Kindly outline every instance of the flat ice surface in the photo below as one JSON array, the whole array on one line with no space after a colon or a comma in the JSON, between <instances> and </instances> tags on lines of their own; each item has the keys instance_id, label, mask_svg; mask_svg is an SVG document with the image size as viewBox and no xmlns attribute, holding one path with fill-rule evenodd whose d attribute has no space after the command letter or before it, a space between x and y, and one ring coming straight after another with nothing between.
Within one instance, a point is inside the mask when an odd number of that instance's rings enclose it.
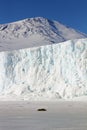
<instances>
[{"instance_id":1,"label":"flat ice surface","mask_svg":"<svg viewBox=\"0 0 87 130\"><path fill-rule=\"evenodd\" d=\"M0 102L0 130L87 130L87 102L65 102L59 101L61 102ZM44 112L38 112L37 109L40 108L45 108L48 110Z\"/></svg>"}]
</instances>

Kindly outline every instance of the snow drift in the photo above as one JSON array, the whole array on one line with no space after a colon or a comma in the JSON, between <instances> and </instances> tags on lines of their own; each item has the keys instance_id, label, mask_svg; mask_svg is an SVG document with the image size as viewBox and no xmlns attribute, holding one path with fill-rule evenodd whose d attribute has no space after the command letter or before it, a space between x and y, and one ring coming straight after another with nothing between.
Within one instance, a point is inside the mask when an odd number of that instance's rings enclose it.
<instances>
[{"instance_id":1,"label":"snow drift","mask_svg":"<svg viewBox=\"0 0 87 130\"><path fill-rule=\"evenodd\" d=\"M87 39L81 39L79 40L72 40L62 43L43 46L35 47L33 48L16 50L12 51L0 52L0 97L5 97L10 96L11 98L14 97L19 99L30 100L36 100L65 99L71 99L75 97L87 96Z\"/></svg>"}]
</instances>

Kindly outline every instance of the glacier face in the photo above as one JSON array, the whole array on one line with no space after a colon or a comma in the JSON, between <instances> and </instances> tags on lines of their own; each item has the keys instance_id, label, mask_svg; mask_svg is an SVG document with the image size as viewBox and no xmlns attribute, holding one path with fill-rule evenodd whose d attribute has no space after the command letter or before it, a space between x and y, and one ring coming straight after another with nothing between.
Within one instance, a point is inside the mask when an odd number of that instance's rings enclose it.
<instances>
[{"instance_id":1,"label":"glacier face","mask_svg":"<svg viewBox=\"0 0 87 130\"><path fill-rule=\"evenodd\" d=\"M0 97L5 97L9 96L14 97L18 97L18 99L31 100L39 100L62 99L73 99L71 98L87 95L87 39L82 39L78 40L72 40L62 43L43 46L32 48L23 49L11 51L1 52L0 53Z\"/></svg>"}]
</instances>

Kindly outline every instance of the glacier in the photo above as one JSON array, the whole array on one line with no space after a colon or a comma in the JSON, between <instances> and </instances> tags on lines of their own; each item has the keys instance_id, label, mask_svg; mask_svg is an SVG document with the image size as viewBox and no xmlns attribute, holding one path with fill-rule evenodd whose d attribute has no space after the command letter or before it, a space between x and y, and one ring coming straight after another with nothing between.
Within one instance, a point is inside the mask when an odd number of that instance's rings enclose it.
<instances>
[{"instance_id":1,"label":"glacier","mask_svg":"<svg viewBox=\"0 0 87 130\"><path fill-rule=\"evenodd\" d=\"M79 39L77 40L71 40L61 43L48 45L29 48L21 49L17 50L5 51L0 52L0 99L1 101L4 97L6 100L50 100L66 99L64 100L70 99L72 100L73 98L78 97L87 96L87 39Z\"/></svg>"}]
</instances>

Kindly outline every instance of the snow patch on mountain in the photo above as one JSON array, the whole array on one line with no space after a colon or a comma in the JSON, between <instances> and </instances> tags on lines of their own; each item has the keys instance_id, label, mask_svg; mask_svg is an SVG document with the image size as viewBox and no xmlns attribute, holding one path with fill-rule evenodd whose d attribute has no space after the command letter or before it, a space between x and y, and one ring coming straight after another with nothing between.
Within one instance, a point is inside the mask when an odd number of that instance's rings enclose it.
<instances>
[{"instance_id":1,"label":"snow patch on mountain","mask_svg":"<svg viewBox=\"0 0 87 130\"><path fill-rule=\"evenodd\" d=\"M79 40L71 40L63 43L48 45L31 48L16 50L12 51L0 52L0 101L3 96L7 100L6 98L10 97L19 100L21 99L26 100L45 100L68 99L72 99L77 97L86 96L87 96L87 39L81 39Z\"/></svg>"}]
</instances>

